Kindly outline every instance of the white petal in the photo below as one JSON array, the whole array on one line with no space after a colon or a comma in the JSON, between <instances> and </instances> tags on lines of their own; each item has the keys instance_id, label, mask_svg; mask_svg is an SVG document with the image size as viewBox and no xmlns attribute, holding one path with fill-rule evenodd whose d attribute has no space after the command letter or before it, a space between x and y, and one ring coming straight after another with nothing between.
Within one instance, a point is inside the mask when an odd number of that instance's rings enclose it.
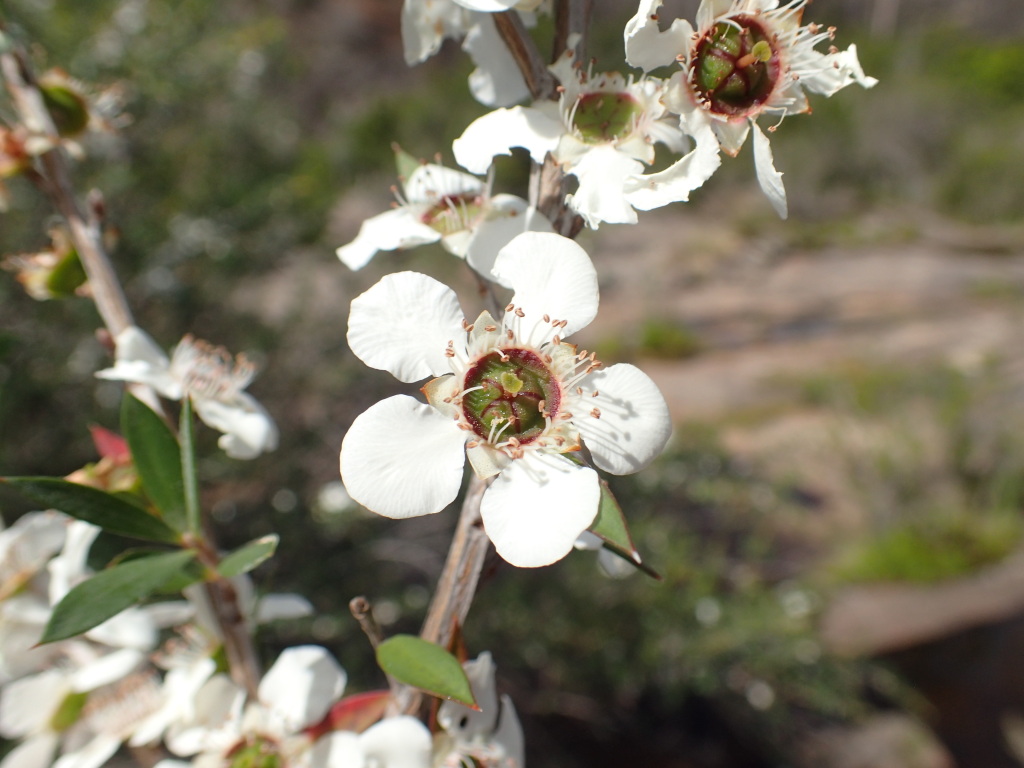
<instances>
[{"instance_id":1,"label":"white petal","mask_svg":"<svg viewBox=\"0 0 1024 768\"><path fill-rule=\"evenodd\" d=\"M246 393L239 392L232 403L227 403L216 400L194 398L195 410L201 420L209 426L224 433L217 443L231 458L246 460L253 459L262 453L275 450L278 443L278 433L275 423L266 411L256 400Z\"/></svg>"},{"instance_id":2,"label":"white petal","mask_svg":"<svg viewBox=\"0 0 1024 768\"><path fill-rule=\"evenodd\" d=\"M497 728L492 738L493 743L500 745L504 751L508 765L521 766L525 765L525 741L523 731L512 700L507 694L502 694L501 699L501 712Z\"/></svg>"},{"instance_id":3,"label":"white petal","mask_svg":"<svg viewBox=\"0 0 1024 768\"><path fill-rule=\"evenodd\" d=\"M440 2L423 2L423 0L405 0L402 11L401 28L406 63L410 66L423 62L438 51L445 37L455 37L463 32L467 14L466 10L447 0Z\"/></svg>"},{"instance_id":4,"label":"white petal","mask_svg":"<svg viewBox=\"0 0 1024 768\"><path fill-rule=\"evenodd\" d=\"M512 287L516 291L511 301L526 314L520 324L522 332L518 339L522 342L536 344L548 340L557 333L564 337L587 326L596 315L599 299L596 271L587 253L574 241L553 233L524 233L513 239L498 255L493 272L501 283ZM567 320L566 326L556 331L541 318L546 314L553 320Z\"/></svg>"},{"instance_id":5,"label":"white petal","mask_svg":"<svg viewBox=\"0 0 1024 768\"><path fill-rule=\"evenodd\" d=\"M442 416L438 411L407 396L398 395L377 403L357 418L344 438L341 451L341 474L347 490L353 499L374 512L392 518L412 517L438 512L454 500L461 486L465 461L465 432L457 428L455 421Z\"/></svg>"},{"instance_id":6,"label":"white petal","mask_svg":"<svg viewBox=\"0 0 1024 768\"><path fill-rule=\"evenodd\" d=\"M127 648L139 651L148 651L155 647L157 640L157 629L150 615L143 609L136 607L130 607L87 632L86 638L116 648Z\"/></svg>"},{"instance_id":7,"label":"white petal","mask_svg":"<svg viewBox=\"0 0 1024 768\"><path fill-rule=\"evenodd\" d=\"M457 162L469 171L481 174L486 173L495 155L509 155L512 147L524 147L536 162L541 163L548 152L554 151L563 133L562 123L537 109L517 106L510 108L496 110L479 118L469 125L462 135L453 142L453 151Z\"/></svg>"},{"instance_id":8,"label":"white petal","mask_svg":"<svg viewBox=\"0 0 1024 768\"><path fill-rule=\"evenodd\" d=\"M769 139L757 124L753 122L753 145L755 165L759 185L780 217L786 219L788 214L786 195L782 180L782 174L775 169Z\"/></svg>"},{"instance_id":9,"label":"white petal","mask_svg":"<svg viewBox=\"0 0 1024 768\"><path fill-rule=\"evenodd\" d=\"M485 184L475 176L437 164L425 163L418 166L404 182L403 188L408 201L420 204L433 205L446 197L483 194L486 190Z\"/></svg>"},{"instance_id":10,"label":"white petal","mask_svg":"<svg viewBox=\"0 0 1024 768\"><path fill-rule=\"evenodd\" d=\"M748 119L738 119L729 121L713 120L708 120L721 146L721 149L731 156L736 156L746 140L752 121Z\"/></svg>"},{"instance_id":11,"label":"white petal","mask_svg":"<svg viewBox=\"0 0 1024 768\"><path fill-rule=\"evenodd\" d=\"M354 354L370 367L390 372L401 381L409 383L452 372L445 351L449 341L459 342L466 337L461 325L464 318L456 294L445 285L427 276L412 271L387 275L371 288L352 301L349 319L347 339Z\"/></svg>"},{"instance_id":12,"label":"white petal","mask_svg":"<svg viewBox=\"0 0 1024 768\"><path fill-rule=\"evenodd\" d=\"M470 56L477 67L469 76L470 91L477 101L489 107L501 107L510 106L526 99L529 95L529 89L507 46L498 34L492 16L480 15L476 24L471 27L463 42L463 48Z\"/></svg>"},{"instance_id":13,"label":"white petal","mask_svg":"<svg viewBox=\"0 0 1024 768\"><path fill-rule=\"evenodd\" d=\"M100 733L95 736L80 748L72 752L66 753L53 763L53 768L100 768L117 752L122 740L116 736Z\"/></svg>"},{"instance_id":14,"label":"white petal","mask_svg":"<svg viewBox=\"0 0 1024 768\"><path fill-rule=\"evenodd\" d=\"M343 693L347 680L347 675L330 653L322 647L310 645L291 647L282 652L274 664L263 677L258 690L259 699L275 713L286 725L290 732L318 723Z\"/></svg>"},{"instance_id":15,"label":"white petal","mask_svg":"<svg viewBox=\"0 0 1024 768\"><path fill-rule=\"evenodd\" d=\"M52 765L54 753L58 745L59 736L53 732L45 732L26 740L12 749L0 762L0 768L48 768Z\"/></svg>"},{"instance_id":16,"label":"white petal","mask_svg":"<svg viewBox=\"0 0 1024 768\"><path fill-rule=\"evenodd\" d=\"M511 564L520 567L538 567L554 563L570 552L580 533L591 525L597 513L600 493L597 474L592 469L579 466L563 457L529 452L523 458L515 460L499 475L485 492L481 505L481 514L485 529L499 554Z\"/></svg>"},{"instance_id":17,"label":"white petal","mask_svg":"<svg viewBox=\"0 0 1024 768\"><path fill-rule=\"evenodd\" d=\"M78 583L86 578L89 573L85 562L91 545L100 532L100 528L84 521L76 520L66 527L66 538L61 552L46 565L50 575L50 582L48 586L48 595L51 605L55 605Z\"/></svg>"},{"instance_id":18,"label":"white petal","mask_svg":"<svg viewBox=\"0 0 1024 768\"><path fill-rule=\"evenodd\" d=\"M431 761L432 740L429 730L417 719L410 716L400 716L386 719L372 726L360 735L360 745L371 765L379 765L383 768L429 768Z\"/></svg>"},{"instance_id":19,"label":"white petal","mask_svg":"<svg viewBox=\"0 0 1024 768\"><path fill-rule=\"evenodd\" d=\"M476 227L469 241L465 258L471 267L483 276L494 279L493 266L499 251L517 235L527 231L552 232L551 224L542 214L523 200L512 195L500 194L491 199L492 210L490 216Z\"/></svg>"},{"instance_id":20,"label":"white petal","mask_svg":"<svg viewBox=\"0 0 1024 768\"><path fill-rule=\"evenodd\" d=\"M459 5L470 10L485 12L489 13L509 10L517 4L520 0L453 0Z\"/></svg>"},{"instance_id":21,"label":"white petal","mask_svg":"<svg viewBox=\"0 0 1024 768\"><path fill-rule=\"evenodd\" d=\"M693 30L689 23L682 19L675 19L669 29L663 32L659 28L657 13L662 4L662 0L641 0L637 14L627 23L624 33L626 60L630 65L647 71L673 63L679 55L685 54L690 46Z\"/></svg>"},{"instance_id":22,"label":"white petal","mask_svg":"<svg viewBox=\"0 0 1024 768\"><path fill-rule=\"evenodd\" d=\"M378 251L408 248L439 241L440 233L420 221L410 207L403 206L377 215L363 221L357 237L351 242L337 249L336 253L340 260L352 270L359 270L368 263Z\"/></svg>"},{"instance_id":23,"label":"white petal","mask_svg":"<svg viewBox=\"0 0 1024 768\"><path fill-rule=\"evenodd\" d=\"M662 172L633 177L627 184L627 197L631 205L640 210L651 210L673 202L689 200L689 193L700 187L720 167L721 161L718 141L709 125L704 124L695 137L695 148Z\"/></svg>"},{"instance_id":24,"label":"white petal","mask_svg":"<svg viewBox=\"0 0 1024 768\"><path fill-rule=\"evenodd\" d=\"M612 145L595 146L580 157L570 170L579 182L577 191L566 198L570 207L584 218L590 228L596 229L601 222L616 223L636 223L638 217L626 198L624 190L627 177L643 174L644 167L643 163L619 151Z\"/></svg>"},{"instance_id":25,"label":"white petal","mask_svg":"<svg viewBox=\"0 0 1024 768\"><path fill-rule=\"evenodd\" d=\"M7 684L0 692L0 736L9 739L21 738L46 729L48 722L65 698L71 691L68 676L54 668L35 675L28 676Z\"/></svg>"},{"instance_id":26,"label":"white petal","mask_svg":"<svg viewBox=\"0 0 1024 768\"><path fill-rule=\"evenodd\" d=\"M495 730L499 713L495 676L495 666L490 652L483 652L476 659L464 663L463 667L470 684L478 711L452 701L442 703L437 714L437 721L446 732L457 740L469 740L479 737L487 737Z\"/></svg>"},{"instance_id":27,"label":"white petal","mask_svg":"<svg viewBox=\"0 0 1024 768\"><path fill-rule=\"evenodd\" d=\"M87 692L123 679L133 672L143 661L147 657L141 651L130 649L121 649L82 666L71 675L70 679L73 690L77 692Z\"/></svg>"},{"instance_id":28,"label":"white petal","mask_svg":"<svg viewBox=\"0 0 1024 768\"><path fill-rule=\"evenodd\" d=\"M310 768L365 768L365 757L357 734L351 732L337 731L332 731L317 740L310 751Z\"/></svg>"},{"instance_id":29,"label":"white petal","mask_svg":"<svg viewBox=\"0 0 1024 768\"><path fill-rule=\"evenodd\" d=\"M823 65L819 71L809 74L802 74L798 82L809 91L830 96L839 90L855 82L866 88L870 88L877 84L877 79L866 75L861 67L857 54L856 45L850 45L846 50L823 55Z\"/></svg>"},{"instance_id":30,"label":"white petal","mask_svg":"<svg viewBox=\"0 0 1024 768\"><path fill-rule=\"evenodd\" d=\"M150 386L169 399L178 400L184 395L181 386L170 374L170 362L167 356L146 333L136 326L129 326L116 336L115 366L95 373L98 378L138 383Z\"/></svg>"},{"instance_id":31,"label":"white petal","mask_svg":"<svg viewBox=\"0 0 1024 768\"><path fill-rule=\"evenodd\" d=\"M312 604L304 597L297 594L283 593L283 594L267 594L258 601L255 618L256 624L263 624L271 621L292 620L312 615L314 611Z\"/></svg>"},{"instance_id":32,"label":"white petal","mask_svg":"<svg viewBox=\"0 0 1024 768\"><path fill-rule=\"evenodd\" d=\"M585 397L586 403L599 409L600 417L596 418L582 410L574 415L573 423L579 430L598 467L614 474L626 474L639 471L661 453L671 433L672 425L667 405L659 389L647 375L633 365L617 364L592 374L582 383L585 388L599 391L598 397Z\"/></svg>"}]
</instances>

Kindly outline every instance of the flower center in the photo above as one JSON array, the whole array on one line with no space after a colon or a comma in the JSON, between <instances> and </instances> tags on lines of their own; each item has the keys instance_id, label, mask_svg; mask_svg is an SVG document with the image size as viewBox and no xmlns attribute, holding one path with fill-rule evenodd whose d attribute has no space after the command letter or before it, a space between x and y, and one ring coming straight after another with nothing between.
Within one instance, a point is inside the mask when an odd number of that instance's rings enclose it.
<instances>
[{"instance_id":1,"label":"flower center","mask_svg":"<svg viewBox=\"0 0 1024 768\"><path fill-rule=\"evenodd\" d=\"M269 738L258 736L248 736L230 750L227 756L229 760L228 768L284 768L285 762L279 753L277 743Z\"/></svg>"},{"instance_id":2,"label":"flower center","mask_svg":"<svg viewBox=\"0 0 1024 768\"><path fill-rule=\"evenodd\" d=\"M224 401L230 400L250 383L256 371L255 365L242 355L233 358L224 347L216 347L187 334L174 350L171 362L171 372L181 383L186 392L191 396Z\"/></svg>"},{"instance_id":3,"label":"flower center","mask_svg":"<svg viewBox=\"0 0 1024 768\"><path fill-rule=\"evenodd\" d=\"M530 443L543 432L548 419L556 415L561 398L561 391L551 370L534 351L518 348L511 348L493 352L480 358L466 373L463 386L468 390L462 401L463 412L467 421L477 435L491 443L500 443L515 437L520 443Z\"/></svg>"},{"instance_id":4,"label":"flower center","mask_svg":"<svg viewBox=\"0 0 1024 768\"><path fill-rule=\"evenodd\" d=\"M697 44L691 77L703 101L715 112L728 115L741 115L765 102L770 96L781 73L781 65L765 31L755 19L741 15L716 24Z\"/></svg>"},{"instance_id":5,"label":"flower center","mask_svg":"<svg viewBox=\"0 0 1024 768\"><path fill-rule=\"evenodd\" d=\"M643 111L642 107L630 94L621 92L595 92L581 95L576 104L572 119L572 124L584 142L592 144L606 143L627 136L633 131L637 121Z\"/></svg>"},{"instance_id":6,"label":"flower center","mask_svg":"<svg viewBox=\"0 0 1024 768\"><path fill-rule=\"evenodd\" d=\"M448 235L465 229L484 211L483 199L480 195L463 194L459 195L445 195L421 216L421 221L443 235Z\"/></svg>"}]
</instances>

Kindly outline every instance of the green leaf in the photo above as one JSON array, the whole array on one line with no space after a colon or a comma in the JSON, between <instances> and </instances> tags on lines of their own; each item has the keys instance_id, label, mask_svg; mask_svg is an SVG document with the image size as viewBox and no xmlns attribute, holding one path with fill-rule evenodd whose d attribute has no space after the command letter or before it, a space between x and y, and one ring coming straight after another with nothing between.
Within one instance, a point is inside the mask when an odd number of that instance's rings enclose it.
<instances>
[{"instance_id":1,"label":"green leaf","mask_svg":"<svg viewBox=\"0 0 1024 768\"><path fill-rule=\"evenodd\" d=\"M274 554L280 537L274 533L247 543L222 559L217 569L222 576L229 578L249 572Z\"/></svg>"},{"instance_id":2,"label":"green leaf","mask_svg":"<svg viewBox=\"0 0 1024 768\"><path fill-rule=\"evenodd\" d=\"M195 558L193 551L185 550L135 559L104 570L70 590L55 608L45 629L40 644L52 642L84 633L148 596L173 579L180 578L181 573L190 567Z\"/></svg>"},{"instance_id":3,"label":"green leaf","mask_svg":"<svg viewBox=\"0 0 1024 768\"><path fill-rule=\"evenodd\" d=\"M48 507L57 509L73 517L96 525L109 532L139 539L169 543L177 543L179 535L160 520L139 507L116 496L94 488L51 477L10 477L0 478L0 482L8 484L26 496Z\"/></svg>"},{"instance_id":4,"label":"green leaf","mask_svg":"<svg viewBox=\"0 0 1024 768\"><path fill-rule=\"evenodd\" d=\"M455 657L439 646L412 635L395 635L378 646L376 653L378 663L384 672L399 681L441 698L452 700L473 708L477 708L468 679L460 663Z\"/></svg>"},{"instance_id":5,"label":"green leaf","mask_svg":"<svg viewBox=\"0 0 1024 768\"><path fill-rule=\"evenodd\" d=\"M394 147L397 170L399 178L404 182L408 180L414 171L422 165L417 159L397 146L397 143Z\"/></svg>"},{"instance_id":6,"label":"green leaf","mask_svg":"<svg viewBox=\"0 0 1024 768\"><path fill-rule=\"evenodd\" d=\"M127 441L144 489L169 526L179 532L186 530L185 495L181 464L181 452L176 435L158 414L135 397L127 393L123 400L121 415L121 427Z\"/></svg>"},{"instance_id":7,"label":"green leaf","mask_svg":"<svg viewBox=\"0 0 1024 768\"><path fill-rule=\"evenodd\" d=\"M46 282L46 288L56 297L66 298L74 295L76 289L87 281L87 277L76 250L72 249L61 257L61 259L48 275Z\"/></svg>"},{"instance_id":8,"label":"green leaf","mask_svg":"<svg viewBox=\"0 0 1024 768\"><path fill-rule=\"evenodd\" d=\"M603 541L604 547L655 579L661 580L661 576L653 569L643 562L630 534L621 508L606 481L600 480L601 496L598 514L590 530Z\"/></svg>"}]
</instances>

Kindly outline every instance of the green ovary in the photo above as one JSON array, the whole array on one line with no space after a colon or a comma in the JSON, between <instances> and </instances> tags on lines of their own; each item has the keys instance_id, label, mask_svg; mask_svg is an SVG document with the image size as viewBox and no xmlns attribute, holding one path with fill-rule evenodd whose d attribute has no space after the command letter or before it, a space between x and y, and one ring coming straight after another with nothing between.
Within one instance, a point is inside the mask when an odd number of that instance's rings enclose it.
<instances>
[{"instance_id":1,"label":"green ovary","mask_svg":"<svg viewBox=\"0 0 1024 768\"><path fill-rule=\"evenodd\" d=\"M285 764L277 750L277 744L267 739L257 737L239 744L229 755L229 768L284 768Z\"/></svg>"},{"instance_id":2,"label":"green ovary","mask_svg":"<svg viewBox=\"0 0 1024 768\"><path fill-rule=\"evenodd\" d=\"M778 79L781 68L766 33L756 20L743 16L732 19L732 23L717 23L697 45L693 71L694 85L714 112L731 115L742 114L766 101L770 96Z\"/></svg>"},{"instance_id":3,"label":"green ovary","mask_svg":"<svg viewBox=\"0 0 1024 768\"><path fill-rule=\"evenodd\" d=\"M79 718L88 698L88 693L69 693L61 703L51 717L49 725L55 732L62 732L75 723Z\"/></svg>"},{"instance_id":4,"label":"green ovary","mask_svg":"<svg viewBox=\"0 0 1024 768\"><path fill-rule=\"evenodd\" d=\"M628 93L617 93L597 92L582 95L577 103L572 122L581 139L587 143L596 144L608 142L628 136L633 130L637 119L641 116L643 110L639 103Z\"/></svg>"},{"instance_id":5,"label":"green ovary","mask_svg":"<svg viewBox=\"0 0 1024 768\"><path fill-rule=\"evenodd\" d=\"M465 195L447 195L443 197L420 218L422 222L444 236L467 229L483 212L483 203L481 197L467 194Z\"/></svg>"},{"instance_id":6,"label":"green ovary","mask_svg":"<svg viewBox=\"0 0 1024 768\"><path fill-rule=\"evenodd\" d=\"M464 383L465 389L478 388L464 396L462 405L465 418L478 436L486 440L495 435L495 442L503 442L515 436L521 443L528 443L540 435L546 426L545 414L556 414L560 396L559 385L548 367L534 351L521 349L508 349L491 353L479 359L467 374Z\"/></svg>"}]
</instances>

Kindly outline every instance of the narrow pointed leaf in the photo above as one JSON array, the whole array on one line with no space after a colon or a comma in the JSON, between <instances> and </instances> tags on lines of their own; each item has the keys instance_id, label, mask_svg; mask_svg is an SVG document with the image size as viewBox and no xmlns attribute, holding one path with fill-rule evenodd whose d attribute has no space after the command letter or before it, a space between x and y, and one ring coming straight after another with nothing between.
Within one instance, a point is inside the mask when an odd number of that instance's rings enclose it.
<instances>
[{"instance_id":1,"label":"narrow pointed leaf","mask_svg":"<svg viewBox=\"0 0 1024 768\"><path fill-rule=\"evenodd\" d=\"M74 587L55 607L39 644L61 640L86 632L153 593L171 580L178 579L191 565L195 558L193 552L187 550L167 553L128 561L102 571Z\"/></svg>"},{"instance_id":2,"label":"narrow pointed leaf","mask_svg":"<svg viewBox=\"0 0 1024 768\"><path fill-rule=\"evenodd\" d=\"M278 534L271 534L247 543L222 559L217 569L222 576L229 578L251 571L274 554L279 540Z\"/></svg>"},{"instance_id":3,"label":"narrow pointed leaf","mask_svg":"<svg viewBox=\"0 0 1024 768\"><path fill-rule=\"evenodd\" d=\"M437 697L455 701L470 707L477 708L469 681L461 665L455 657L439 646L412 635L395 635L378 646L376 654L378 663L383 671L400 682L413 686Z\"/></svg>"},{"instance_id":4,"label":"narrow pointed leaf","mask_svg":"<svg viewBox=\"0 0 1024 768\"><path fill-rule=\"evenodd\" d=\"M590 530L603 541L604 547L655 579L661 580L661 576L653 569L643 562L630 534L621 508L606 481L601 480L601 495L598 514Z\"/></svg>"},{"instance_id":5,"label":"narrow pointed leaf","mask_svg":"<svg viewBox=\"0 0 1024 768\"><path fill-rule=\"evenodd\" d=\"M178 534L155 516L121 498L94 488L51 477L8 477L0 480L26 496L50 508L54 508L70 516L93 524L112 533L145 540L172 543L179 541Z\"/></svg>"},{"instance_id":6,"label":"narrow pointed leaf","mask_svg":"<svg viewBox=\"0 0 1024 768\"><path fill-rule=\"evenodd\" d=\"M128 442L135 465L147 495L160 512L163 519L170 527L179 532L186 530L185 495L181 464L181 452L176 435L159 415L146 405L127 393L123 400L121 415L121 428Z\"/></svg>"}]
</instances>

